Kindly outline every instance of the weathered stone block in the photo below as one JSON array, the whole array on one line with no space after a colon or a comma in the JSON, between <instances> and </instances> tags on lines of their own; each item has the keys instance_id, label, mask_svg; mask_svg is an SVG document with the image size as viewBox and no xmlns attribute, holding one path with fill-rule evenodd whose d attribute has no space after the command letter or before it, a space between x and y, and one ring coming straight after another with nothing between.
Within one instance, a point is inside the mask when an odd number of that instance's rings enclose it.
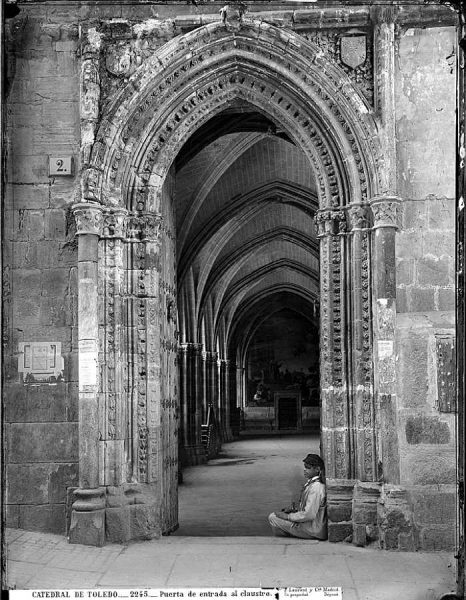
<instances>
[{"instance_id":1,"label":"weathered stone block","mask_svg":"<svg viewBox=\"0 0 466 600\"><path fill-rule=\"evenodd\" d=\"M407 533L401 532L398 537L398 550L403 551L412 552L416 551L417 547L415 536L413 531Z\"/></svg>"},{"instance_id":2,"label":"weathered stone block","mask_svg":"<svg viewBox=\"0 0 466 600\"><path fill-rule=\"evenodd\" d=\"M367 542L366 530L366 526L363 524L353 524L352 543L357 546L362 547L366 546Z\"/></svg>"},{"instance_id":3,"label":"weathered stone block","mask_svg":"<svg viewBox=\"0 0 466 600\"><path fill-rule=\"evenodd\" d=\"M404 313L408 312L408 293L407 289L403 288L397 288L396 295L396 307L397 313Z\"/></svg>"},{"instance_id":4,"label":"weathered stone block","mask_svg":"<svg viewBox=\"0 0 466 600\"><path fill-rule=\"evenodd\" d=\"M153 504L135 504L133 505L129 505L130 529L130 535L131 539L151 539L161 537L161 528L159 523L157 507Z\"/></svg>"},{"instance_id":5,"label":"weathered stone block","mask_svg":"<svg viewBox=\"0 0 466 600\"><path fill-rule=\"evenodd\" d=\"M20 506L15 504L12 505L6 504L6 508L5 523L6 527L15 528L20 528Z\"/></svg>"},{"instance_id":6,"label":"weathered stone block","mask_svg":"<svg viewBox=\"0 0 466 600\"><path fill-rule=\"evenodd\" d=\"M12 281L12 285L15 292L16 298L21 298L34 296L36 300L40 294L42 273L41 270L37 269L25 270L27 269L15 269L12 273L13 280Z\"/></svg>"},{"instance_id":7,"label":"weathered stone block","mask_svg":"<svg viewBox=\"0 0 466 600\"><path fill-rule=\"evenodd\" d=\"M17 239L26 241L43 240L45 228L44 219L44 210L31 210L21 209L15 211L14 215L16 231L17 231Z\"/></svg>"},{"instance_id":8,"label":"weathered stone block","mask_svg":"<svg viewBox=\"0 0 466 600\"><path fill-rule=\"evenodd\" d=\"M124 543L131 539L130 524L130 513L128 505L114 508L107 508L106 511L105 525L106 533L106 541L113 543Z\"/></svg>"},{"instance_id":9,"label":"weathered stone block","mask_svg":"<svg viewBox=\"0 0 466 600\"><path fill-rule=\"evenodd\" d=\"M452 199L431 195L427 197L428 217L428 224L430 229L437 229L450 231L454 231L455 209L455 201Z\"/></svg>"},{"instance_id":10,"label":"weathered stone block","mask_svg":"<svg viewBox=\"0 0 466 600\"><path fill-rule=\"evenodd\" d=\"M453 311L455 308L456 299L455 294L455 290L452 288L440 288L438 291L438 307L439 311Z\"/></svg>"},{"instance_id":11,"label":"weathered stone block","mask_svg":"<svg viewBox=\"0 0 466 600\"><path fill-rule=\"evenodd\" d=\"M352 500L353 494L353 490L356 482L355 480L337 479L327 479L326 483L327 487L327 494L330 501L337 501Z\"/></svg>"},{"instance_id":12,"label":"weathered stone block","mask_svg":"<svg viewBox=\"0 0 466 600\"><path fill-rule=\"evenodd\" d=\"M55 327L59 327L66 326L68 322L65 299L61 298L47 297L41 297L40 302L40 323L46 326L49 325Z\"/></svg>"},{"instance_id":13,"label":"weathered stone block","mask_svg":"<svg viewBox=\"0 0 466 600\"><path fill-rule=\"evenodd\" d=\"M434 257L426 257L416 260L416 265L417 283L422 286L446 286L452 284L453 282L450 275L450 269L452 262L452 258L446 257L435 259Z\"/></svg>"},{"instance_id":14,"label":"weathered stone block","mask_svg":"<svg viewBox=\"0 0 466 600\"><path fill-rule=\"evenodd\" d=\"M350 541L352 537L353 530L353 526L351 522L347 523L328 523L328 541L333 542Z\"/></svg>"},{"instance_id":15,"label":"weathered stone block","mask_svg":"<svg viewBox=\"0 0 466 600\"><path fill-rule=\"evenodd\" d=\"M65 504L50 505L49 504L40 506L20 505L20 527L29 531L41 531L63 535L66 529L65 510Z\"/></svg>"},{"instance_id":16,"label":"weathered stone block","mask_svg":"<svg viewBox=\"0 0 466 600\"><path fill-rule=\"evenodd\" d=\"M415 498L414 505L414 519L417 524L454 524L456 517L456 497L454 492L449 493L445 492L429 493L424 493L420 492Z\"/></svg>"},{"instance_id":17,"label":"weathered stone block","mask_svg":"<svg viewBox=\"0 0 466 600\"><path fill-rule=\"evenodd\" d=\"M434 484L448 484L456 482L456 466L454 450L445 448L445 452L439 453L439 447L434 448L436 449L420 452L418 448L415 449L416 453L414 456L409 455L403 458L403 481L415 484L425 485Z\"/></svg>"},{"instance_id":18,"label":"weathered stone block","mask_svg":"<svg viewBox=\"0 0 466 600\"><path fill-rule=\"evenodd\" d=\"M444 231L430 231L426 233L425 243L426 253L435 257L444 257L453 258L455 255L455 243L453 235L449 235ZM454 231L454 224L452 221L451 226L451 231Z\"/></svg>"},{"instance_id":19,"label":"weathered stone block","mask_svg":"<svg viewBox=\"0 0 466 600\"><path fill-rule=\"evenodd\" d=\"M45 239L52 240L64 240L66 235L66 225L65 212L61 209L56 208L46 211L45 216Z\"/></svg>"},{"instance_id":20,"label":"weathered stone block","mask_svg":"<svg viewBox=\"0 0 466 600\"><path fill-rule=\"evenodd\" d=\"M101 509L87 512L72 510L71 521L69 531L69 542L73 544L81 544L102 547L105 543L105 509Z\"/></svg>"},{"instance_id":21,"label":"weathered stone block","mask_svg":"<svg viewBox=\"0 0 466 600\"><path fill-rule=\"evenodd\" d=\"M403 230L412 229L421 234L423 229L426 229L427 223L427 207L425 201L418 201L404 200L403 202L402 221L403 231L398 234L397 240L403 237L407 237L411 234Z\"/></svg>"},{"instance_id":22,"label":"weathered stone block","mask_svg":"<svg viewBox=\"0 0 466 600\"><path fill-rule=\"evenodd\" d=\"M24 209L44 209L48 208L49 202L49 186L44 184L29 184L23 185L13 184L9 186L13 195L14 208L17 210Z\"/></svg>"},{"instance_id":23,"label":"weathered stone block","mask_svg":"<svg viewBox=\"0 0 466 600\"><path fill-rule=\"evenodd\" d=\"M396 268L396 277L397 285L409 285L413 284L414 280L414 270L415 262L411 258L406 260L398 260Z\"/></svg>"},{"instance_id":24,"label":"weathered stone block","mask_svg":"<svg viewBox=\"0 0 466 600\"><path fill-rule=\"evenodd\" d=\"M7 503L16 504L42 505L49 502L48 478L50 470L50 465L41 463L29 465L9 464L7 467Z\"/></svg>"},{"instance_id":25,"label":"weathered stone block","mask_svg":"<svg viewBox=\"0 0 466 600\"><path fill-rule=\"evenodd\" d=\"M14 424L9 426L8 445L8 453L11 463L42 462L76 462L78 458L78 431L76 423L19 424Z\"/></svg>"},{"instance_id":26,"label":"weathered stone block","mask_svg":"<svg viewBox=\"0 0 466 600\"><path fill-rule=\"evenodd\" d=\"M421 550L428 551L454 551L456 547L455 527L445 528L428 528L426 527L421 530L419 538L419 545Z\"/></svg>"},{"instance_id":27,"label":"weathered stone block","mask_svg":"<svg viewBox=\"0 0 466 600\"><path fill-rule=\"evenodd\" d=\"M67 493L68 488L77 486L79 481L79 467L78 463L74 463L70 464L63 464L55 465L50 469L49 479L48 494L50 503L66 503Z\"/></svg>"},{"instance_id":28,"label":"weathered stone block","mask_svg":"<svg viewBox=\"0 0 466 600\"><path fill-rule=\"evenodd\" d=\"M352 516L352 504L349 502L341 502L336 503L332 502L328 504L328 519L333 522L350 521Z\"/></svg>"},{"instance_id":29,"label":"weathered stone block","mask_svg":"<svg viewBox=\"0 0 466 600\"><path fill-rule=\"evenodd\" d=\"M355 503L353 507L353 511L352 516L354 524L355 523L363 524L374 523L377 521L377 503L371 503L363 504Z\"/></svg>"},{"instance_id":30,"label":"weathered stone block","mask_svg":"<svg viewBox=\"0 0 466 600\"><path fill-rule=\"evenodd\" d=\"M428 391L428 345L427 340L424 336L412 334L408 337L404 337L400 339L398 343L401 361L399 361L400 377L403 386L401 398L403 405L408 408L424 406Z\"/></svg>"},{"instance_id":31,"label":"weathered stone block","mask_svg":"<svg viewBox=\"0 0 466 600\"><path fill-rule=\"evenodd\" d=\"M424 415L408 417L405 426L406 439L408 443L412 445L417 444L446 444L450 442L450 429L448 423L442 421L437 417Z\"/></svg>"},{"instance_id":32,"label":"weathered stone block","mask_svg":"<svg viewBox=\"0 0 466 600\"><path fill-rule=\"evenodd\" d=\"M411 312L416 312L431 311L435 310L435 300L434 289L424 289L415 287L411 287L409 291L408 300L408 305Z\"/></svg>"},{"instance_id":33,"label":"weathered stone block","mask_svg":"<svg viewBox=\"0 0 466 600\"><path fill-rule=\"evenodd\" d=\"M382 495L378 505L378 513L377 518L379 529L379 539L380 547L387 550L398 550L400 542L400 534L404 534L403 543L407 544L410 536L414 536L414 528L412 520L412 509L410 505L408 491L400 487L386 485L382 491Z\"/></svg>"},{"instance_id":34,"label":"weathered stone block","mask_svg":"<svg viewBox=\"0 0 466 600\"><path fill-rule=\"evenodd\" d=\"M417 227L415 231L407 232L400 232L396 238L396 255L398 259L407 259L412 260L421 258L423 255L423 248L422 244L423 238L423 233Z\"/></svg>"},{"instance_id":35,"label":"weathered stone block","mask_svg":"<svg viewBox=\"0 0 466 600\"><path fill-rule=\"evenodd\" d=\"M70 272L68 268L52 269L49 268L42 271L42 285L41 292L43 296L53 297L55 300L61 299L62 303L64 297L68 292Z\"/></svg>"}]
</instances>

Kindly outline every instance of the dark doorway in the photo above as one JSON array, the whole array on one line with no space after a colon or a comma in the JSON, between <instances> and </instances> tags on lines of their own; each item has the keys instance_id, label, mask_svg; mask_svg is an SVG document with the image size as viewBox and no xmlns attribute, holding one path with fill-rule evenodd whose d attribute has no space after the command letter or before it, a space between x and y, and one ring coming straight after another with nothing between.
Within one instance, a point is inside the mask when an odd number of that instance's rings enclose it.
<instances>
[{"instance_id":1,"label":"dark doorway","mask_svg":"<svg viewBox=\"0 0 466 600\"><path fill-rule=\"evenodd\" d=\"M294 397L278 397L278 428L281 430L296 430L298 427L298 400Z\"/></svg>"}]
</instances>

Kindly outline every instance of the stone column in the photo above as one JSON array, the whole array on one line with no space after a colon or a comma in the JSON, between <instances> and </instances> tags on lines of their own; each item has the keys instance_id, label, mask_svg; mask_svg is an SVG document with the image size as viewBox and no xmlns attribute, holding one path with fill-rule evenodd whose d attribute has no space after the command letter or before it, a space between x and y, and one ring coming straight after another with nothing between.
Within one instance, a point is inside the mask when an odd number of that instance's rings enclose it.
<instances>
[{"instance_id":1,"label":"stone column","mask_svg":"<svg viewBox=\"0 0 466 600\"><path fill-rule=\"evenodd\" d=\"M397 215L400 205L400 198L386 195L373 198L370 203L373 214L373 256L372 265L374 322L373 327L376 403L379 437L378 443L379 477L383 477L383 481L396 484L399 480L399 462L398 437L396 419L396 390L395 383L396 375L395 352L396 293L395 237L397 226Z\"/></svg>"},{"instance_id":2,"label":"stone column","mask_svg":"<svg viewBox=\"0 0 466 600\"><path fill-rule=\"evenodd\" d=\"M224 392L225 406L224 410L225 424L225 441L232 441L233 437L231 425L232 412L231 409L231 361L227 359L223 361L225 366L224 381Z\"/></svg>"},{"instance_id":3,"label":"stone column","mask_svg":"<svg viewBox=\"0 0 466 600\"><path fill-rule=\"evenodd\" d=\"M232 439L237 438L239 434L240 422L240 418L239 409L237 403L237 366L235 362L229 359L228 364L228 383L229 389L228 393L229 397L230 423L230 428Z\"/></svg>"},{"instance_id":4,"label":"stone column","mask_svg":"<svg viewBox=\"0 0 466 600\"><path fill-rule=\"evenodd\" d=\"M218 373L218 417L222 441L227 441L226 422L227 395L226 384L226 364L224 359L220 359L217 361Z\"/></svg>"},{"instance_id":5,"label":"stone column","mask_svg":"<svg viewBox=\"0 0 466 600\"><path fill-rule=\"evenodd\" d=\"M180 387L182 434L182 459L184 465L191 465L200 464L206 460L205 451L201 441L201 386L200 367L199 363L200 359L200 345L192 343L185 343L180 345L179 351L180 355Z\"/></svg>"},{"instance_id":6,"label":"stone column","mask_svg":"<svg viewBox=\"0 0 466 600\"><path fill-rule=\"evenodd\" d=\"M101 401L101 427L100 452L102 468L100 476L100 484L107 486L119 486L127 480L127 459L125 449L129 437L128 422L128 410L123 380L124 376L122 365L125 360L124 337L124 309L123 305L124 283L124 241L127 210L116 208L105 208L103 215L103 224L100 244L99 273L99 296L102 300L100 314L100 337L105 358L102 362Z\"/></svg>"},{"instance_id":7,"label":"stone column","mask_svg":"<svg viewBox=\"0 0 466 600\"><path fill-rule=\"evenodd\" d=\"M209 357L209 353L203 350L201 354L202 386L202 422L203 424L207 423L207 417L210 398L210 380Z\"/></svg>"},{"instance_id":8,"label":"stone column","mask_svg":"<svg viewBox=\"0 0 466 600\"><path fill-rule=\"evenodd\" d=\"M218 426L218 420L219 415L218 412L218 398L219 384L218 361L218 357L217 352L209 352L210 378L210 405L214 410L215 418Z\"/></svg>"},{"instance_id":9,"label":"stone column","mask_svg":"<svg viewBox=\"0 0 466 600\"><path fill-rule=\"evenodd\" d=\"M344 293L347 283L344 269L346 254L345 246L346 226L346 215L344 210L320 210L316 216L317 235L320 239L321 269L321 337L320 342L321 364L321 394L322 402L321 441L327 476L331 478L351 479L354 469L348 405L348 393L347 384L348 380L346 348L347 344L346 297Z\"/></svg>"},{"instance_id":10,"label":"stone column","mask_svg":"<svg viewBox=\"0 0 466 600\"><path fill-rule=\"evenodd\" d=\"M353 477L362 481L377 481L377 462L374 393L373 382L372 317L370 281L371 277L370 268L371 259L370 234L371 211L369 206L365 204L348 205L347 212L349 228L348 232L349 272L351 283L350 290L351 300L349 308L350 314L348 325L350 329L349 342L350 346L349 350L351 369L349 384L350 406L350 419L352 430L352 441L354 449L354 470Z\"/></svg>"},{"instance_id":11,"label":"stone column","mask_svg":"<svg viewBox=\"0 0 466 600\"><path fill-rule=\"evenodd\" d=\"M91 203L80 203L73 207L78 239L78 315L79 397L79 487L75 492L75 501L72 506L71 524L69 534L69 542L98 546L104 545L105 540L105 488L100 487L99 438L99 384L98 361L99 343L98 320L98 248L102 225L102 206Z\"/></svg>"}]
</instances>

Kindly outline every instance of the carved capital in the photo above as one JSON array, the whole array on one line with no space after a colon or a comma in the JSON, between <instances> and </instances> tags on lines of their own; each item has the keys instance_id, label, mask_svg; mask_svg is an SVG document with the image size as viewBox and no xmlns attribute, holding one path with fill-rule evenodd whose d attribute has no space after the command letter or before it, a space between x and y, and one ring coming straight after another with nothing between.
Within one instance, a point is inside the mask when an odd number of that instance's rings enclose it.
<instances>
[{"instance_id":1,"label":"carved capital","mask_svg":"<svg viewBox=\"0 0 466 600\"><path fill-rule=\"evenodd\" d=\"M362 230L366 229L370 227L370 218L371 214L369 205L359 204L349 205L347 209L348 222L351 230Z\"/></svg>"},{"instance_id":2,"label":"carved capital","mask_svg":"<svg viewBox=\"0 0 466 600\"><path fill-rule=\"evenodd\" d=\"M180 354L182 354L190 356L190 355L199 356L200 354L201 349L202 345L197 343L189 342L185 343L183 343L179 344L179 350Z\"/></svg>"},{"instance_id":3,"label":"carved capital","mask_svg":"<svg viewBox=\"0 0 466 600\"><path fill-rule=\"evenodd\" d=\"M217 352L206 351L202 351L202 358L205 362L210 363L216 363L217 361Z\"/></svg>"},{"instance_id":4,"label":"carved capital","mask_svg":"<svg viewBox=\"0 0 466 600\"><path fill-rule=\"evenodd\" d=\"M317 233L317 237L323 237L329 235L333 235L345 233L347 225L345 210L320 210L316 212L315 221Z\"/></svg>"},{"instance_id":5,"label":"carved capital","mask_svg":"<svg viewBox=\"0 0 466 600\"><path fill-rule=\"evenodd\" d=\"M115 209L105 209L103 213L102 238L112 239L117 238L123 239L125 235L125 227L128 210L121 208Z\"/></svg>"},{"instance_id":6,"label":"carved capital","mask_svg":"<svg viewBox=\"0 0 466 600\"><path fill-rule=\"evenodd\" d=\"M373 227L376 228L389 227L394 228L398 228L398 219L401 206L400 198L393 196L383 195L385 196L377 196L370 200L370 204L373 215Z\"/></svg>"},{"instance_id":7,"label":"carved capital","mask_svg":"<svg viewBox=\"0 0 466 600\"><path fill-rule=\"evenodd\" d=\"M157 213L138 213L129 215L126 222L126 236L129 242L159 242L163 220L161 215Z\"/></svg>"},{"instance_id":8,"label":"carved capital","mask_svg":"<svg viewBox=\"0 0 466 600\"><path fill-rule=\"evenodd\" d=\"M87 203L78 203L73 208L73 214L75 218L77 230L76 235L82 235L86 234L91 235L99 235L100 237L102 227L103 217L102 219L103 208L99 205Z\"/></svg>"}]
</instances>

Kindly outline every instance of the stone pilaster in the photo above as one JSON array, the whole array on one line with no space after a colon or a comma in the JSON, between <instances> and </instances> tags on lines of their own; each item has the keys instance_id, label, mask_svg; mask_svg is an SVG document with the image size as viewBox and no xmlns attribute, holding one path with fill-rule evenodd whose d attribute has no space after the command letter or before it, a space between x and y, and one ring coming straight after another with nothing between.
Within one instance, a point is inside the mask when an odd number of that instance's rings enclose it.
<instances>
[{"instance_id":1,"label":"stone pilaster","mask_svg":"<svg viewBox=\"0 0 466 600\"><path fill-rule=\"evenodd\" d=\"M363 481L374 481L377 477L377 465L375 411L373 381L372 316L370 278L371 248L370 240L371 214L370 207L365 204L354 204L347 207L348 227L347 237L351 286L349 291L351 298L349 309L350 313L348 326L350 330L350 353L349 357L351 368L349 383L350 409L350 420L352 428L352 440L354 451L354 477Z\"/></svg>"},{"instance_id":2,"label":"stone pilaster","mask_svg":"<svg viewBox=\"0 0 466 600\"><path fill-rule=\"evenodd\" d=\"M69 537L70 542L102 546L105 541L105 489L101 487L99 451L99 443L100 433L98 352L99 348L98 313L98 248L102 225L102 206L90 203L80 203L73 207L78 239L78 332L79 388L79 486L75 493L76 500L73 504Z\"/></svg>"},{"instance_id":3,"label":"stone pilaster","mask_svg":"<svg viewBox=\"0 0 466 600\"><path fill-rule=\"evenodd\" d=\"M379 479L391 483L397 483L399 479L399 465L398 438L396 420L396 392L395 381L396 375L395 352L396 286L395 240L400 204L400 199L392 195L374 197L370 203L373 215L373 253L372 268L374 321L373 326L375 377L374 376L379 437L378 443Z\"/></svg>"},{"instance_id":4,"label":"stone pilaster","mask_svg":"<svg viewBox=\"0 0 466 600\"><path fill-rule=\"evenodd\" d=\"M345 284L346 280L344 269L346 254L345 242L346 230L346 213L342 210L320 210L316 216L317 235L320 239L321 267L321 336L320 340L321 364L321 388L322 408L321 435L323 455L327 470L327 476L340 479L351 478L353 471L348 403L346 346L345 342L346 328Z\"/></svg>"},{"instance_id":5,"label":"stone pilaster","mask_svg":"<svg viewBox=\"0 0 466 600\"><path fill-rule=\"evenodd\" d=\"M118 486L127 480L125 447L129 440L128 407L124 390L124 370L120 367L124 353L124 307L123 303L124 287L124 239L127 210L117 208L106 208L103 213L103 220L101 238L99 245L99 295L101 299L100 316L100 331L101 349L104 356L101 362L101 373L102 379L100 389L101 406L100 411L100 427L101 435L99 444L102 469L100 475L101 484L107 486Z\"/></svg>"}]
</instances>

